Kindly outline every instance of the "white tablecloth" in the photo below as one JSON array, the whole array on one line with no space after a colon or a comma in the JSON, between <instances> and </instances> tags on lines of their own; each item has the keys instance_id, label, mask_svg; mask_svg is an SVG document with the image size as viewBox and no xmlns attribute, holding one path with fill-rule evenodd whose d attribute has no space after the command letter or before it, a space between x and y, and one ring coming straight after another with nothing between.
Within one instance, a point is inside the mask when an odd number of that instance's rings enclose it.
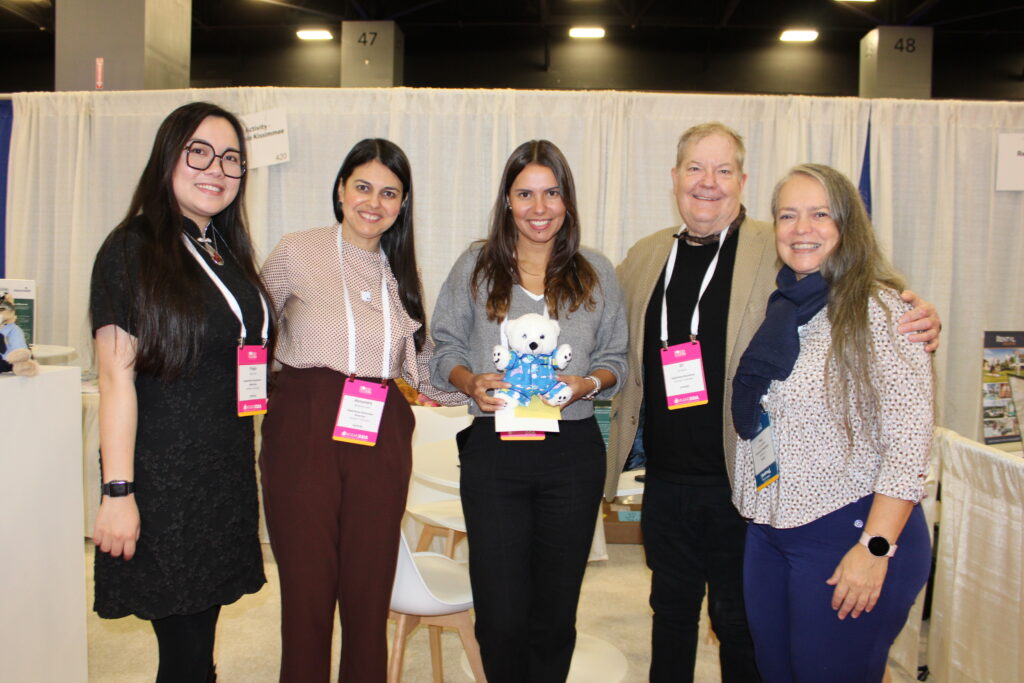
<instances>
[{"instance_id":1,"label":"white tablecloth","mask_svg":"<svg viewBox=\"0 0 1024 683\"><path fill-rule=\"evenodd\" d=\"M928 666L939 683L989 681L997 683L1024 681L1024 495L1024 458L973 442L949 430L938 430L935 445L940 459L942 494L936 572L928 646Z\"/></svg>"}]
</instances>

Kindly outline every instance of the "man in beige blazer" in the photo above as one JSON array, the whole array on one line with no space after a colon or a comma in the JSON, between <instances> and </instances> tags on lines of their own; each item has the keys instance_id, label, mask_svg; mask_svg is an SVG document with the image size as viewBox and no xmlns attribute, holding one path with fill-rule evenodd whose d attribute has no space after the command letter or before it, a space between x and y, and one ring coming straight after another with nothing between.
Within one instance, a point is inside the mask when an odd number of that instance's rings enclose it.
<instances>
[{"instance_id":1,"label":"man in beige blazer","mask_svg":"<svg viewBox=\"0 0 1024 683\"><path fill-rule=\"evenodd\" d=\"M647 460L647 474L641 522L648 567L653 571L650 603L653 610L651 681L692 682L700 608L707 584L710 621L719 641L723 683L749 683L759 681L742 595L742 563L746 524L731 504L730 479L736 439L731 416L732 379L741 356L761 322L779 270L772 224L747 218L740 200L746 179L743 169L745 150L741 136L725 125L714 121L692 127L680 136L672 183L683 225L667 228L640 240L631 248L617 272L624 294L630 335L629 378L613 402L605 496L611 499L641 423ZM708 403L669 411L659 355L662 346L689 341L692 332L701 344ZM923 303L902 320L901 332L926 331L911 339L922 342L937 338L938 321L933 308ZM669 260L674 263L666 295L665 276ZM699 321L692 315L699 302Z\"/></svg>"}]
</instances>

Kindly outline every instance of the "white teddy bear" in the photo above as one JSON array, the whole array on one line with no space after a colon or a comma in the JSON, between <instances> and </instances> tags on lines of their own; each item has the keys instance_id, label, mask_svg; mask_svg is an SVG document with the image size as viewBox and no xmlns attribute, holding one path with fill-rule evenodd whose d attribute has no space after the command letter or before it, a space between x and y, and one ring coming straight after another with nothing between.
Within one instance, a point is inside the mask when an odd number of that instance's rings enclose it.
<instances>
[{"instance_id":1,"label":"white teddy bear","mask_svg":"<svg viewBox=\"0 0 1024 683\"><path fill-rule=\"evenodd\" d=\"M504 323L509 347L496 345L493 350L493 359L497 370L504 371L504 380L512 385L509 389L495 391L495 396L505 399L507 404L529 405L532 395L540 395L548 405L559 406L565 404L573 397L571 387L556 379L555 370L563 370L572 359L572 350L569 344L556 345L560 329L557 321L533 313L529 313Z\"/></svg>"}]
</instances>

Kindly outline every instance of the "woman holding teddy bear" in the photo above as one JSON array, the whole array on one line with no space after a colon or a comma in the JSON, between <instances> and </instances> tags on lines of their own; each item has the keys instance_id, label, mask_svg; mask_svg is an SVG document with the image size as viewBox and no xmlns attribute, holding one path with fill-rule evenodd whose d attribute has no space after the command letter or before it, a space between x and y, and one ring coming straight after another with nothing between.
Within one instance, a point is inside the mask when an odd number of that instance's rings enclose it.
<instances>
[{"instance_id":1,"label":"woman holding teddy bear","mask_svg":"<svg viewBox=\"0 0 1024 683\"><path fill-rule=\"evenodd\" d=\"M470 395L473 424L460 435L461 493L467 527L477 635L488 680L540 683L566 680L575 643L575 615L605 477L605 447L589 399L610 397L625 378L627 337L622 298L612 265L601 253L580 247L580 230L573 178L566 159L551 141L536 140L521 144L506 162L486 241L472 245L457 261L438 295L431 331L437 345L431 364L431 380L439 387ZM501 323L531 312L557 320L561 342L573 347L566 373L556 375L572 392L561 408L558 431L539 441L504 441L496 431L493 413L505 403L490 392L511 388L495 370L493 348L501 341Z\"/></svg>"}]
</instances>

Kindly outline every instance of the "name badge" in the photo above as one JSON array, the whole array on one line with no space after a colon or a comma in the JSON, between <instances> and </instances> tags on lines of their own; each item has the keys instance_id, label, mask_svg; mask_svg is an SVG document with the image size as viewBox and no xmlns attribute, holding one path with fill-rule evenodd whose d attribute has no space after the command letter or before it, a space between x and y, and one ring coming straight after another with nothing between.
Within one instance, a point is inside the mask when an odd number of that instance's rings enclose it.
<instances>
[{"instance_id":1,"label":"name badge","mask_svg":"<svg viewBox=\"0 0 1024 683\"><path fill-rule=\"evenodd\" d=\"M345 382L332 437L334 440L368 446L375 446L388 390L388 385L375 382L371 382L349 378Z\"/></svg>"},{"instance_id":2,"label":"name badge","mask_svg":"<svg viewBox=\"0 0 1024 683\"><path fill-rule=\"evenodd\" d=\"M672 410L706 404L708 397L702 363L701 347L699 341L691 341L663 348L661 354L668 409Z\"/></svg>"},{"instance_id":3,"label":"name badge","mask_svg":"<svg viewBox=\"0 0 1024 683\"><path fill-rule=\"evenodd\" d=\"M545 432L529 431L507 431L505 432L500 432L500 440L507 441L540 441L545 439Z\"/></svg>"},{"instance_id":4,"label":"name badge","mask_svg":"<svg viewBox=\"0 0 1024 683\"><path fill-rule=\"evenodd\" d=\"M237 350L237 384L238 416L249 416L267 413L267 349L260 345L244 345Z\"/></svg>"},{"instance_id":5,"label":"name badge","mask_svg":"<svg viewBox=\"0 0 1024 683\"><path fill-rule=\"evenodd\" d=\"M760 491L779 479L779 468L773 445L769 415L762 410L760 416L758 432L751 441L753 465L756 489Z\"/></svg>"}]
</instances>

